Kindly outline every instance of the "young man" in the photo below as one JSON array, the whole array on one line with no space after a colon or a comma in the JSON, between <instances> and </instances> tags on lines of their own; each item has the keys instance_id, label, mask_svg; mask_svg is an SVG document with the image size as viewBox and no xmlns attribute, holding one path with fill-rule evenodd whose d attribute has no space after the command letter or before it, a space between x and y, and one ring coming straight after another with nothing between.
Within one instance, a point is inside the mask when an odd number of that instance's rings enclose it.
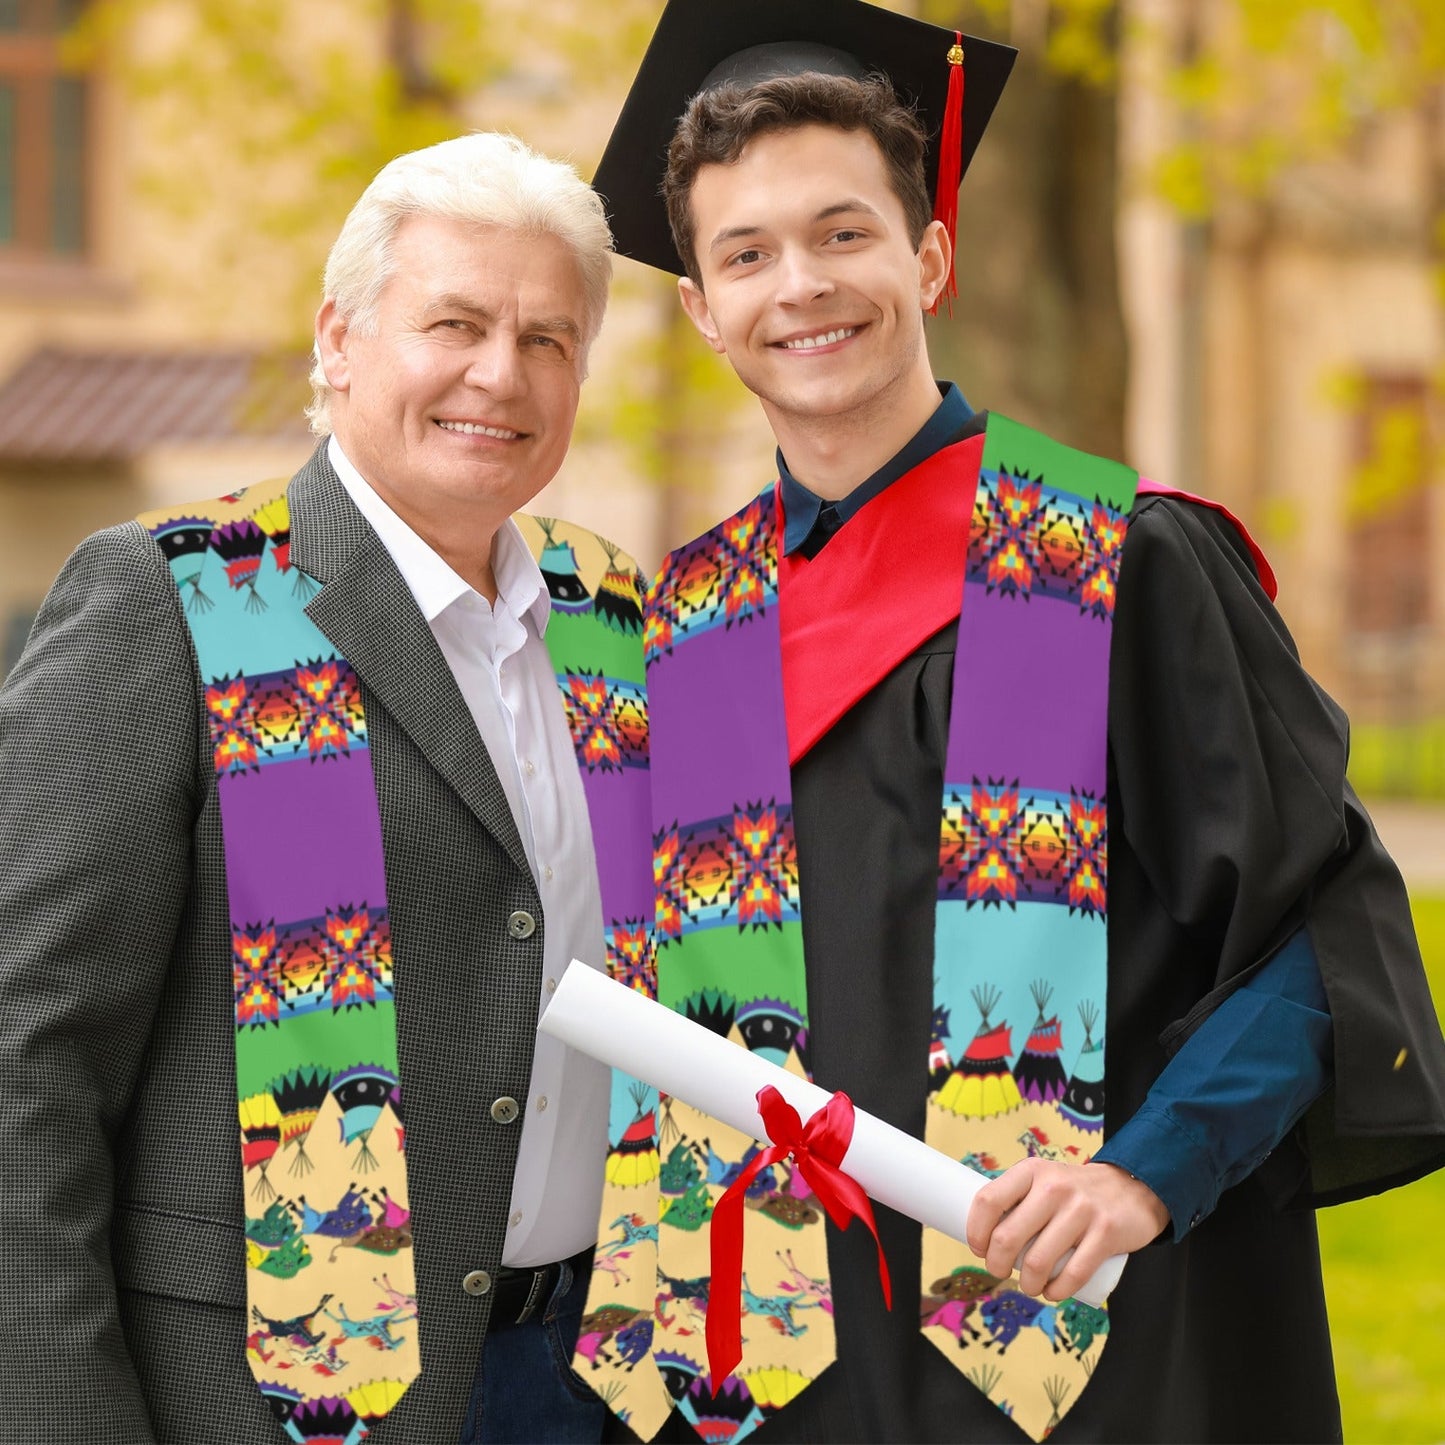
<instances>
[{"instance_id":1,"label":"young man","mask_svg":"<svg viewBox=\"0 0 1445 1445\"><path fill-rule=\"evenodd\" d=\"M645 794L635 734L598 774L582 750L635 704L642 671L635 571L590 533L517 515L561 465L607 295L611 239L597 198L573 171L504 136L475 134L396 159L368 186L331 250L316 332L315 454L294 478L152 515L87 539L65 566L0 697L0 1123L5 1169L0 1215L12 1255L0 1347L10 1400L0 1439L201 1445L295 1441L599 1440L606 1412L567 1369L590 1271L605 1134L605 1073L533 1035L538 1009L569 957L604 962L604 918L639 909L605 836Z\"/></svg>"},{"instance_id":2,"label":"young man","mask_svg":"<svg viewBox=\"0 0 1445 1445\"><path fill-rule=\"evenodd\" d=\"M895 1305L885 1310L868 1233L835 1230L794 1170L778 1164L747 1191L741 1364L727 1384L708 1380L699 1317L733 1305L707 1296L706 1213L753 1147L670 1100L660 1134L659 1294L651 1306L651 1357L680 1415L703 1436L797 1441L1323 1439L1340 1437L1311 1206L1417 1178L1445 1156L1445 1058L1399 879L1345 780L1346 722L1300 668L1261 560L1228 517L968 404L930 369L922 321L949 283L952 236L935 215L926 179L966 164L1009 69L1010 53L848 1L708 7L672 0L598 173L623 253L678 272L687 315L760 400L778 441L777 481L727 523L670 556L647 603L660 998L997 1178L973 1203L964 1247L879 1210ZM638 1432L653 1434L667 1405L636 1349L617 1362L592 1345L596 1376ZM1131 1256L1105 1313L1068 1297L1114 1251ZM644 1304L598 1277L588 1318ZM642 156L664 154L667 230ZM627 1208L627 1190L611 1188L603 1224ZM637 1202L628 1238L641 1239L648 1214Z\"/></svg>"}]
</instances>

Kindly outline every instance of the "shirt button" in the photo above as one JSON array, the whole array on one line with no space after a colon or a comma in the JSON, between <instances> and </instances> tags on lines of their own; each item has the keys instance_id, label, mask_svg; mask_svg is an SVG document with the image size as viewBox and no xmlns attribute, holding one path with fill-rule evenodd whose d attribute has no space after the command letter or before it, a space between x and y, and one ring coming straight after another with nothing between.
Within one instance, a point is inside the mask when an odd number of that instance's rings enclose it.
<instances>
[{"instance_id":1,"label":"shirt button","mask_svg":"<svg viewBox=\"0 0 1445 1445\"><path fill-rule=\"evenodd\" d=\"M543 1095L538 1098L537 1103L537 1108L539 1112L544 1112L548 1107L549 1101L547 1096Z\"/></svg>"},{"instance_id":2,"label":"shirt button","mask_svg":"<svg viewBox=\"0 0 1445 1445\"><path fill-rule=\"evenodd\" d=\"M554 878L554 869L550 866L545 866L543 870L543 875L545 880L550 881Z\"/></svg>"},{"instance_id":3,"label":"shirt button","mask_svg":"<svg viewBox=\"0 0 1445 1445\"><path fill-rule=\"evenodd\" d=\"M462 1289L471 1296L483 1296L489 1292L493 1282L490 1273L482 1268L472 1271L465 1275L462 1281Z\"/></svg>"},{"instance_id":4,"label":"shirt button","mask_svg":"<svg viewBox=\"0 0 1445 1445\"><path fill-rule=\"evenodd\" d=\"M522 1211L518 1210L513 1213L510 1218L510 1227L515 1228L522 1222L523 1216Z\"/></svg>"},{"instance_id":5,"label":"shirt button","mask_svg":"<svg viewBox=\"0 0 1445 1445\"><path fill-rule=\"evenodd\" d=\"M524 910L517 910L511 913L507 921L508 932L513 939L524 940L530 937L536 931L536 922L532 915Z\"/></svg>"},{"instance_id":6,"label":"shirt button","mask_svg":"<svg viewBox=\"0 0 1445 1445\"><path fill-rule=\"evenodd\" d=\"M510 1096L503 1096L494 1101L490 1110L491 1115L495 1122L501 1125L508 1125L512 1123L518 1118L520 1111L517 1101Z\"/></svg>"},{"instance_id":7,"label":"shirt button","mask_svg":"<svg viewBox=\"0 0 1445 1445\"><path fill-rule=\"evenodd\" d=\"M557 989L557 981L553 978L548 978L545 982L545 990L550 995L555 993Z\"/></svg>"},{"instance_id":8,"label":"shirt button","mask_svg":"<svg viewBox=\"0 0 1445 1445\"><path fill-rule=\"evenodd\" d=\"M527 760L524 765L525 772L529 776L535 775L536 769L534 762L530 760Z\"/></svg>"}]
</instances>

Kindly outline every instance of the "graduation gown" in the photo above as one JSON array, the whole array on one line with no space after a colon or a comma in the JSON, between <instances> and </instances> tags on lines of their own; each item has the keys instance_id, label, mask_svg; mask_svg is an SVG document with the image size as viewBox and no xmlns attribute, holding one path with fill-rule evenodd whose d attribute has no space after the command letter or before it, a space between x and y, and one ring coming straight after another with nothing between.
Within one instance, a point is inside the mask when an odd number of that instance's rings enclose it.
<instances>
[{"instance_id":1,"label":"graduation gown","mask_svg":"<svg viewBox=\"0 0 1445 1445\"><path fill-rule=\"evenodd\" d=\"M1341 1428L1311 1205L1363 1195L1427 1172L1445 1159L1445 1059L1399 876L1344 778L1348 728L1343 714L1303 672L1290 637L1258 583L1245 543L1225 517L1189 503L1149 496L1136 506L1124 554L1111 660L1109 789L1110 865L1107 1127L1111 1133L1136 1111L1170 1055L1199 1022L1303 923L1309 928L1336 1024L1336 1087L1260 1167L1179 1243L1159 1243L1133 1256L1111 1301L1111 1335L1096 1374L1052 1437L1061 1441L1339 1440ZM846 713L792 769L815 1079L920 1138L923 1134L930 1028L939 813L957 623L922 644ZM883 1308L872 1239L828 1225L838 1362L755 1435L764 1441L969 1441L1026 1439L923 1337L911 1302L920 1259L920 1226L880 1207L877 1215L898 1298L892 1314Z\"/></svg>"}]
</instances>

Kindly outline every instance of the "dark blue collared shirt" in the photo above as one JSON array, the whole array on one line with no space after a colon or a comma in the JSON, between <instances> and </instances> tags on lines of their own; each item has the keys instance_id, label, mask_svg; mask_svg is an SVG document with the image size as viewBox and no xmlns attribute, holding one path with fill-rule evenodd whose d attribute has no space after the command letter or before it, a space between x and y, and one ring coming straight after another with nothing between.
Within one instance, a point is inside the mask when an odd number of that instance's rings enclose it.
<instances>
[{"instance_id":1,"label":"dark blue collared shirt","mask_svg":"<svg viewBox=\"0 0 1445 1445\"><path fill-rule=\"evenodd\" d=\"M956 385L950 382L941 382L941 402L914 437L886 463L839 501L826 502L793 477L780 450L776 454L785 518L784 554L790 554L807 544L807 555L815 555L830 535L893 482L957 439L975 414Z\"/></svg>"},{"instance_id":2,"label":"dark blue collared shirt","mask_svg":"<svg viewBox=\"0 0 1445 1445\"><path fill-rule=\"evenodd\" d=\"M1181 1238L1212 1211L1221 1193L1253 1172L1333 1079L1332 1024L1318 965L1307 931L1301 928L1265 966L1218 1007L1180 1049L1155 1082L1139 1111L1107 1141L1094 1158L1119 1166L1149 1185L1169 1209L1173 1238ZM836 531L893 482L963 435L975 415L955 384L943 382L939 406L912 439L888 462L837 502L826 502L792 476L780 451L777 460L786 524L783 552L815 556Z\"/></svg>"}]
</instances>

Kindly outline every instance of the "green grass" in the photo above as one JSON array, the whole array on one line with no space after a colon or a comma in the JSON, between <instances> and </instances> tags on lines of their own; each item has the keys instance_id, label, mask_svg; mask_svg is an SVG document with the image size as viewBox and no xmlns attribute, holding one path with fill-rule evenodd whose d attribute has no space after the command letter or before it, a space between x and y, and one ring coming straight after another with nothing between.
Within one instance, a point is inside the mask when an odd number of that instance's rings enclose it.
<instances>
[{"instance_id":1,"label":"green grass","mask_svg":"<svg viewBox=\"0 0 1445 1445\"><path fill-rule=\"evenodd\" d=\"M1361 796L1445 800L1445 718L1410 724L1373 724L1356 721L1351 724L1349 777Z\"/></svg>"},{"instance_id":2,"label":"green grass","mask_svg":"<svg viewBox=\"0 0 1445 1445\"><path fill-rule=\"evenodd\" d=\"M1441 1252L1441 1226L1445 1219L1445 1175L1444 1171L1384 1195L1321 1212L1319 1225L1337 1373L1347 1442L1439 1442L1445 1439L1445 1375L1439 1370L1445 1333L1445 1266ZM1437 1007L1445 997L1445 897L1413 899L1413 911Z\"/></svg>"}]
</instances>

